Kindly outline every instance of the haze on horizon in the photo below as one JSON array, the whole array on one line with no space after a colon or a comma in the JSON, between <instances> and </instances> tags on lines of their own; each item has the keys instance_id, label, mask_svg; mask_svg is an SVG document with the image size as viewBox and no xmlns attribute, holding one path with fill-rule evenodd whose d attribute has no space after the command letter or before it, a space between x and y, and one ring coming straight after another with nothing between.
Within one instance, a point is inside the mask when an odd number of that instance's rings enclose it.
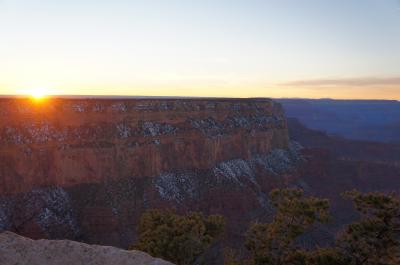
<instances>
[{"instance_id":1,"label":"haze on horizon","mask_svg":"<svg viewBox=\"0 0 400 265\"><path fill-rule=\"evenodd\" d=\"M0 0L0 95L27 94L38 88L47 94L88 95L202 96L249 97L277 97L379 99L400 99L400 0L337 0L333 1L307 0L209 0L199 1L169 0L139 1L117 0Z\"/></svg>"}]
</instances>

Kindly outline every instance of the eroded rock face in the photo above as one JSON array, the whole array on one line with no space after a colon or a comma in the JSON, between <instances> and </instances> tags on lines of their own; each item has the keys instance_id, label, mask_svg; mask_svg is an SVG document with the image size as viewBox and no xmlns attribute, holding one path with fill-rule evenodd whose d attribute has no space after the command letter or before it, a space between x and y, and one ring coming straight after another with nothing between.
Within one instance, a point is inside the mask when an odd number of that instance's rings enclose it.
<instances>
[{"instance_id":1,"label":"eroded rock face","mask_svg":"<svg viewBox=\"0 0 400 265\"><path fill-rule=\"evenodd\" d=\"M21 234L29 234L31 237L68 238L74 239L80 236L80 230L69 194L63 189L59 187L47 188L36 188L29 192L18 194L11 196L0 196L0 231L12 230Z\"/></svg>"},{"instance_id":2,"label":"eroded rock face","mask_svg":"<svg viewBox=\"0 0 400 265\"><path fill-rule=\"evenodd\" d=\"M192 99L54 99L36 103L26 99L6 99L2 98L0 104L0 194L8 194L29 191L34 188L52 185L66 187L84 183L95 183L135 176L136 178L157 176L163 173L191 169L209 169L221 162L236 159L249 159L254 155L265 154L276 148L285 149L288 145L286 122L280 105L266 99L251 99L247 100L223 99L208 100Z\"/></svg>"},{"instance_id":3,"label":"eroded rock face","mask_svg":"<svg viewBox=\"0 0 400 265\"><path fill-rule=\"evenodd\" d=\"M200 211L206 214L222 214L227 218L227 228L222 243L232 247L242 245L248 226L255 221L268 221L274 213L267 198L271 189L282 187L300 187L308 194L330 199L335 221L308 239L321 238L321 242L328 242L343 225L354 220L353 206L339 197L342 192L356 188L362 191L396 191L400 189L397 147L379 146L375 144L342 140L306 130L292 125L291 136L307 148L303 149L297 144L288 142L286 124L281 107L268 100L227 100L153 99L54 99L37 105L28 100L0 99L0 231L9 230L34 238L75 239L85 242L126 248L136 242L138 221L145 210L152 208L172 208L181 213ZM378 152L379 161L371 160Z\"/></svg>"},{"instance_id":4,"label":"eroded rock face","mask_svg":"<svg viewBox=\"0 0 400 265\"><path fill-rule=\"evenodd\" d=\"M65 240L38 240L36 241L19 236L10 232L5 232L0 234L0 261L2 265L12 265L16 264L25 265L74 265L78 264L97 265L112 265L116 264L123 265L171 265L173 264L159 259L153 258L145 253L138 251L127 251L111 247L91 245Z\"/></svg>"},{"instance_id":5,"label":"eroded rock face","mask_svg":"<svg viewBox=\"0 0 400 265\"><path fill-rule=\"evenodd\" d=\"M271 189L284 181L284 173L293 170L301 159L296 145L289 145L285 118L281 106L267 99L53 99L38 103L23 99L0 99L0 230L11 230L33 238L76 239L91 243L128 247L136 240L136 226L142 213L148 208L175 208L178 212L201 211L207 214L223 214L227 217L229 229L233 232L245 231L247 224L255 218L263 218L272 212L266 196Z\"/></svg>"}]
</instances>

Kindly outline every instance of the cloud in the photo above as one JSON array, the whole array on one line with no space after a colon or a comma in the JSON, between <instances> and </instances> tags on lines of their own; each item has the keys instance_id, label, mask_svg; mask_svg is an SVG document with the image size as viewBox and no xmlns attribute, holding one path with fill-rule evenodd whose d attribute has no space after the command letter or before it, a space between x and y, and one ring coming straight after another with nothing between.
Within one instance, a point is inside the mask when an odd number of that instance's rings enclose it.
<instances>
[{"instance_id":1,"label":"cloud","mask_svg":"<svg viewBox=\"0 0 400 265\"><path fill-rule=\"evenodd\" d=\"M380 78L382 77L368 77L364 78L342 78L322 79L318 79L300 80L279 84L283 86L302 87L322 87L353 86L357 87L374 86L400 86L400 77Z\"/></svg>"}]
</instances>

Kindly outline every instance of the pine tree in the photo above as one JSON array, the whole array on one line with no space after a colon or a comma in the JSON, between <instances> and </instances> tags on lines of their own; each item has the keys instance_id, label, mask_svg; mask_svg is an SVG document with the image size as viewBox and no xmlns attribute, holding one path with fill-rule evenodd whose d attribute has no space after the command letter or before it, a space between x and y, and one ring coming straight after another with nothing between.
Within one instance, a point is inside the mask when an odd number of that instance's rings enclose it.
<instances>
[{"instance_id":1,"label":"pine tree","mask_svg":"<svg viewBox=\"0 0 400 265\"><path fill-rule=\"evenodd\" d=\"M179 215L170 211L150 210L142 215L139 226L139 241L133 248L144 251L156 257L159 257L172 262L178 265L188 265L193 263L197 257L201 255L210 245L214 241L222 234L225 222L223 217L218 215L213 215L205 217L200 213L195 212L184 215Z\"/></svg>"},{"instance_id":2,"label":"pine tree","mask_svg":"<svg viewBox=\"0 0 400 265\"><path fill-rule=\"evenodd\" d=\"M302 235L316 223L326 222L329 218L329 204L327 200L311 197L305 197L303 191L299 189L283 189L281 190L273 190L270 194L270 200L276 209L276 213L271 223L265 224L254 224L250 229L247 236L246 246L253 256L255 265L274 264L274 265L289 264L301 264L306 262L306 255L302 255L295 243L295 240Z\"/></svg>"},{"instance_id":3,"label":"pine tree","mask_svg":"<svg viewBox=\"0 0 400 265\"><path fill-rule=\"evenodd\" d=\"M338 241L338 245L346 256L351 260L350 265L378 265L399 264L400 258L400 200L394 194L372 193L363 194L357 191L354 191L343 194L348 198L352 199L356 209L360 214L360 220L347 226Z\"/></svg>"}]
</instances>

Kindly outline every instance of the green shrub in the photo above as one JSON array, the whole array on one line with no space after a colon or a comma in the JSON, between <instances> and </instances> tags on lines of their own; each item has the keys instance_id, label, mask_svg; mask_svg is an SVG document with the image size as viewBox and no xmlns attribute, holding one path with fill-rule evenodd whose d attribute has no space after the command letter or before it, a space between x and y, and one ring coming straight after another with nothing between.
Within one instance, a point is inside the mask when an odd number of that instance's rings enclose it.
<instances>
[{"instance_id":1,"label":"green shrub","mask_svg":"<svg viewBox=\"0 0 400 265\"><path fill-rule=\"evenodd\" d=\"M224 228L225 222L223 217L218 215L213 215L206 217L202 214L197 212L190 213L186 215L179 215L171 211L149 210L142 215L139 226L139 241L133 248L146 252L152 255L170 261L178 265L188 265L193 263L222 233Z\"/></svg>"}]
</instances>

